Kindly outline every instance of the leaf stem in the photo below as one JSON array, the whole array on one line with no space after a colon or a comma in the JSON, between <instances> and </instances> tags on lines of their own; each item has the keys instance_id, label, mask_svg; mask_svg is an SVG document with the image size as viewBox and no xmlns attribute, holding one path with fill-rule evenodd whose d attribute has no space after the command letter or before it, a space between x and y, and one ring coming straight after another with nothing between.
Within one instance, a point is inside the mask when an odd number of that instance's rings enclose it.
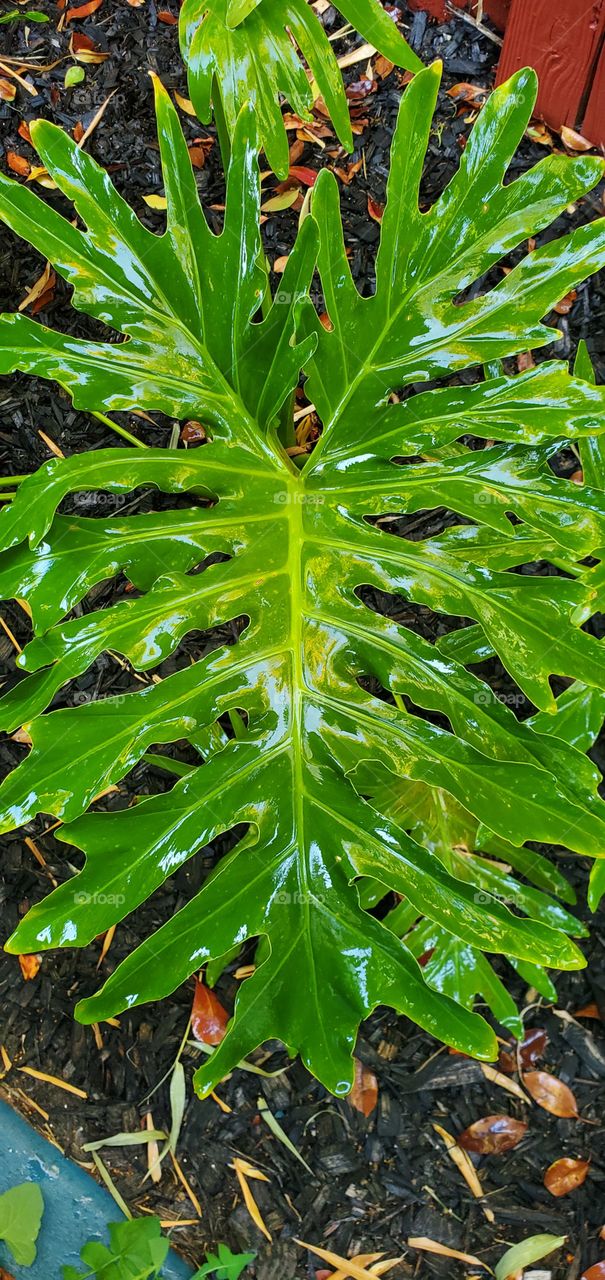
<instances>
[{"instance_id":1,"label":"leaf stem","mask_svg":"<svg viewBox=\"0 0 605 1280\"><path fill-rule=\"evenodd\" d=\"M18 484L24 481L28 477L25 475L11 475L3 478L0 477L0 487L11 486L9 485Z\"/></svg>"},{"instance_id":2,"label":"leaf stem","mask_svg":"<svg viewBox=\"0 0 605 1280\"><path fill-rule=\"evenodd\" d=\"M91 411L93 417L106 425L130 443L141 449L146 449L148 446L141 441L127 430L119 425L106 415L96 411Z\"/></svg>"}]
</instances>

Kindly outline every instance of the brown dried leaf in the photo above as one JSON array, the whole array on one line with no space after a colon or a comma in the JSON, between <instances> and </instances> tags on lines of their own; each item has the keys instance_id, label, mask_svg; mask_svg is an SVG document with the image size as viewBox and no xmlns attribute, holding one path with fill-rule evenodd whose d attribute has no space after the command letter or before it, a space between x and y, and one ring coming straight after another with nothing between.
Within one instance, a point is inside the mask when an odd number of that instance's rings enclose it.
<instances>
[{"instance_id":1,"label":"brown dried leaf","mask_svg":"<svg viewBox=\"0 0 605 1280\"><path fill-rule=\"evenodd\" d=\"M216 1046L224 1039L230 1015L224 1008L213 991L197 978L196 983L191 1018L192 1031L195 1038L204 1043Z\"/></svg>"},{"instance_id":2,"label":"brown dried leaf","mask_svg":"<svg viewBox=\"0 0 605 1280\"><path fill-rule=\"evenodd\" d=\"M465 82L461 82L453 86L447 91L447 95L456 101L461 101L468 105L480 107L484 104L489 96L489 91L482 87Z\"/></svg>"},{"instance_id":3,"label":"brown dried leaf","mask_svg":"<svg viewBox=\"0 0 605 1280\"><path fill-rule=\"evenodd\" d=\"M476 1121L459 1134L457 1140L458 1144L466 1150L482 1154L499 1154L512 1149L521 1141L528 1129L527 1123L505 1114L494 1114L482 1118Z\"/></svg>"},{"instance_id":4,"label":"brown dried leaf","mask_svg":"<svg viewBox=\"0 0 605 1280\"><path fill-rule=\"evenodd\" d=\"M570 312L577 297L577 291L572 288L553 308L557 314L566 315Z\"/></svg>"},{"instance_id":5,"label":"brown dried leaf","mask_svg":"<svg viewBox=\"0 0 605 1280\"><path fill-rule=\"evenodd\" d=\"M88 0L84 4L68 9L65 15L65 22L67 23L73 20L81 20L90 16L101 7L103 0Z\"/></svg>"},{"instance_id":6,"label":"brown dried leaf","mask_svg":"<svg viewBox=\"0 0 605 1280\"><path fill-rule=\"evenodd\" d=\"M594 1264L582 1273L580 1280L605 1280L605 1260L601 1260Z\"/></svg>"},{"instance_id":7,"label":"brown dried leaf","mask_svg":"<svg viewBox=\"0 0 605 1280\"><path fill-rule=\"evenodd\" d=\"M384 213L384 206L369 195L367 196L367 208L369 216L378 223L381 223Z\"/></svg>"},{"instance_id":8,"label":"brown dried leaf","mask_svg":"<svg viewBox=\"0 0 605 1280\"><path fill-rule=\"evenodd\" d=\"M532 1067L543 1054L548 1043L548 1037L545 1029L536 1027L528 1030L523 1041L519 1043L514 1041L500 1050L498 1065L501 1070L511 1074L517 1070L517 1053L520 1066L526 1069Z\"/></svg>"},{"instance_id":9,"label":"brown dried leaf","mask_svg":"<svg viewBox=\"0 0 605 1280\"><path fill-rule=\"evenodd\" d=\"M14 101L16 94L16 85L10 80L0 76L0 99L7 101Z\"/></svg>"},{"instance_id":10,"label":"brown dried leaf","mask_svg":"<svg viewBox=\"0 0 605 1280\"><path fill-rule=\"evenodd\" d=\"M27 177L30 174L31 166L28 160L24 157L12 150L8 150L6 154L7 163L10 169L21 176Z\"/></svg>"},{"instance_id":11,"label":"brown dried leaf","mask_svg":"<svg viewBox=\"0 0 605 1280\"><path fill-rule=\"evenodd\" d=\"M381 80L385 79L391 74L394 69L394 63L379 53L373 64L373 69L376 76Z\"/></svg>"},{"instance_id":12,"label":"brown dried leaf","mask_svg":"<svg viewBox=\"0 0 605 1280\"><path fill-rule=\"evenodd\" d=\"M575 130L563 124L560 131L561 138L565 146L571 150L578 152L584 152L593 149L594 144L584 137Z\"/></svg>"},{"instance_id":13,"label":"brown dried leaf","mask_svg":"<svg viewBox=\"0 0 605 1280\"><path fill-rule=\"evenodd\" d=\"M355 1057L355 1072L353 1088L348 1096L348 1100L351 1106L361 1112L364 1116L368 1117L377 1105L378 1095L378 1083L375 1074L359 1060Z\"/></svg>"},{"instance_id":14,"label":"brown dried leaf","mask_svg":"<svg viewBox=\"0 0 605 1280\"><path fill-rule=\"evenodd\" d=\"M550 1113L561 1118L578 1118L578 1112L576 1100L570 1088L557 1078L544 1071L534 1071L523 1074L523 1084L537 1104Z\"/></svg>"},{"instance_id":15,"label":"brown dried leaf","mask_svg":"<svg viewBox=\"0 0 605 1280\"><path fill-rule=\"evenodd\" d=\"M561 1158L551 1164L544 1175L544 1185L551 1195L558 1198L568 1194L583 1184L586 1179L591 1161L579 1159Z\"/></svg>"},{"instance_id":16,"label":"brown dried leaf","mask_svg":"<svg viewBox=\"0 0 605 1280\"><path fill-rule=\"evenodd\" d=\"M586 1018L590 1018L598 1020L602 1020L600 1010L596 1002L591 1002L574 1013L574 1017L577 1018L581 1017Z\"/></svg>"},{"instance_id":17,"label":"brown dried leaf","mask_svg":"<svg viewBox=\"0 0 605 1280\"><path fill-rule=\"evenodd\" d=\"M23 954L18 957L19 963L23 977L25 981L32 981L37 975L41 966L41 956L36 954Z\"/></svg>"}]
</instances>

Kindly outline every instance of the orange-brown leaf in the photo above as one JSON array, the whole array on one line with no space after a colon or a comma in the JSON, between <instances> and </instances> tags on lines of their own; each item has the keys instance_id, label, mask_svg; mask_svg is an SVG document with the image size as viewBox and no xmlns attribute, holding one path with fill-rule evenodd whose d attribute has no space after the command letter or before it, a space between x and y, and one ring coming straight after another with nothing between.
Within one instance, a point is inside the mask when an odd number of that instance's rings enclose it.
<instances>
[{"instance_id":1,"label":"orange-brown leaf","mask_svg":"<svg viewBox=\"0 0 605 1280\"><path fill-rule=\"evenodd\" d=\"M87 2L81 5L68 9L65 16L65 22L67 23L73 20L81 20L92 15L97 10L101 7L103 0L87 0Z\"/></svg>"},{"instance_id":2,"label":"orange-brown leaf","mask_svg":"<svg viewBox=\"0 0 605 1280\"><path fill-rule=\"evenodd\" d=\"M41 966L41 956L36 954L23 954L18 957L21 970L24 980L30 981L36 978Z\"/></svg>"},{"instance_id":3,"label":"orange-brown leaf","mask_svg":"<svg viewBox=\"0 0 605 1280\"><path fill-rule=\"evenodd\" d=\"M27 177L31 171L31 167L29 162L26 158L9 149L6 154L7 163L10 169L21 176Z\"/></svg>"},{"instance_id":4,"label":"orange-brown leaf","mask_svg":"<svg viewBox=\"0 0 605 1280\"><path fill-rule=\"evenodd\" d=\"M218 999L214 992L197 978L191 1016L192 1030L194 1037L203 1043L215 1046L221 1043L225 1035L230 1016Z\"/></svg>"},{"instance_id":5,"label":"orange-brown leaf","mask_svg":"<svg viewBox=\"0 0 605 1280\"><path fill-rule=\"evenodd\" d=\"M587 1176L591 1161L579 1159L561 1158L551 1164L544 1175L544 1185L551 1195L558 1198L568 1194L583 1184Z\"/></svg>"},{"instance_id":6,"label":"orange-brown leaf","mask_svg":"<svg viewBox=\"0 0 605 1280\"><path fill-rule=\"evenodd\" d=\"M368 1117L375 1108L378 1100L378 1083L375 1074L355 1057L355 1073L353 1087L349 1096L349 1101L351 1105L365 1116Z\"/></svg>"},{"instance_id":7,"label":"orange-brown leaf","mask_svg":"<svg viewBox=\"0 0 605 1280\"><path fill-rule=\"evenodd\" d=\"M457 1140L458 1144L466 1150L481 1154L500 1154L517 1146L524 1136L528 1128L527 1123L505 1114L494 1114L482 1118L476 1121L459 1134Z\"/></svg>"},{"instance_id":8,"label":"orange-brown leaf","mask_svg":"<svg viewBox=\"0 0 605 1280\"><path fill-rule=\"evenodd\" d=\"M517 1044L514 1040L500 1050L498 1065L500 1069L511 1074L517 1070L517 1054L520 1066L526 1069L532 1067L543 1054L548 1043L548 1037L546 1031L542 1028L531 1028L526 1033L524 1040Z\"/></svg>"},{"instance_id":9,"label":"orange-brown leaf","mask_svg":"<svg viewBox=\"0 0 605 1280\"><path fill-rule=\"evenodd\" d=\"M523 1074L523 1084L536 1103L548 1112L561 1118L575 1118L579 1115L576 1100L570 1088L557 1078L544 1071L534 1071Z\"/></svg>"},{"instance_id":10,"label":"orange-brown leaf","mask_svg":"<svg viewBox=\"0 0 605 1280\"><path fill-rule=\"evenodd\" d=\"M605 1260L601 1260L594 1264L582 1273L580 1280L605 1280Z\"/></svg>"}]
</instances>

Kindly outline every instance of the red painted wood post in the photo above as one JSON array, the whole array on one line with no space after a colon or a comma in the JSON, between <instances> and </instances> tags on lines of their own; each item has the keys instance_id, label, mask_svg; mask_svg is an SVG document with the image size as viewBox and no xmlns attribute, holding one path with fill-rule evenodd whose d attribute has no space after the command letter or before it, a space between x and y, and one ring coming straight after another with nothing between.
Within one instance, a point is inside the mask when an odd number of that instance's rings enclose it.
<instances>
[{"instance_id":1,"label":"red painted wood post","mask_svg":"<svg viewBox=\"0 0 605 1280\"><path fill-rule=\"evenodd\" d=\"M440 21L444 21L452 17L452 7L467 9L476 17L478 7L477 0L449 0L449 4L444 0L408 0L408 7L412 10L423 10ZM489 16L498 30L503 31L506 24L506 20L511 0L484 0L483 10L485 14Z\"/></svg>"},{"instance_id":2,"label":"red painted wood post","mask_svg":"<svg viewBox=\"0 0 605 1280\"><path fill-rule=\"evenodd\" d=\"M563 125L582 128L582 116L591 88L605 39L605 0L512 0L497 77L499 84L523 65L532 65L538 73L540 84L536 113L555 129ZM603 87L601 89L601 114L603 114ZM605 120L600 131L605 132Z\"/></svg>"},{"instance_id":3,"label":"red painted wood post","mask_svg":"<svg viewBox=\"0 0 605 1280\"><path fill-rule=\"evenodd\" d=\"M588 101L582 125L582 133L591 141L598 146L605 147L605 45L602 50L592 84Z\"/></svg>"}]
</instances>

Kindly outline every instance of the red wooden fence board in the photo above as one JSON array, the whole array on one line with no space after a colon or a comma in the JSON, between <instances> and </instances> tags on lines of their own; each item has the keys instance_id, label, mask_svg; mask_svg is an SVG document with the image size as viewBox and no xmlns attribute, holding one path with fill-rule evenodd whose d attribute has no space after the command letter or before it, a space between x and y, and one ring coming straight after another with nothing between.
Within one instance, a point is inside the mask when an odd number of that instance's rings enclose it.
<instances>
[{"instance_id":1,"label":"red wooden fence board","mask_svg":"<svg viewBox=\"0 0 605 1280\"><path fill-rule=\"evenodd\" d=\"M605 147L605 46L601 52L591 89L581 131L586 137L596 145Z\"/></svg>"},{"instance_id":2,"label":"red wooden fence board","mask_svg":"<svg viewBox=\"0 0 605 1280\"><path fill-rule=\"evenodd\" d=\"M512 0L497 77L498 84L520 67L529 64L535 67L541 81L536 113L555 129L564 124L574 127L582 125L581 117L605 38L605 0Z\"/></svg>"},{"instance_id":3,"label":"red wooden fence board","mask_svg":"<svg viewBox=\"0 0 605 1280\"><path fill-rule=\"evenodd\" d=\"M445 0L408 0L408 8L415 10L424 10L434 17L441 21L451 18L452 14ZM485 14L489 16L498 30L503 31L505 27L508 11L510 7L511 0L484 0L483 10ZM455 7L467 9L476 15L477 11L477 0L450 0L450 4Z\"/></svg>"}]
</instances>

